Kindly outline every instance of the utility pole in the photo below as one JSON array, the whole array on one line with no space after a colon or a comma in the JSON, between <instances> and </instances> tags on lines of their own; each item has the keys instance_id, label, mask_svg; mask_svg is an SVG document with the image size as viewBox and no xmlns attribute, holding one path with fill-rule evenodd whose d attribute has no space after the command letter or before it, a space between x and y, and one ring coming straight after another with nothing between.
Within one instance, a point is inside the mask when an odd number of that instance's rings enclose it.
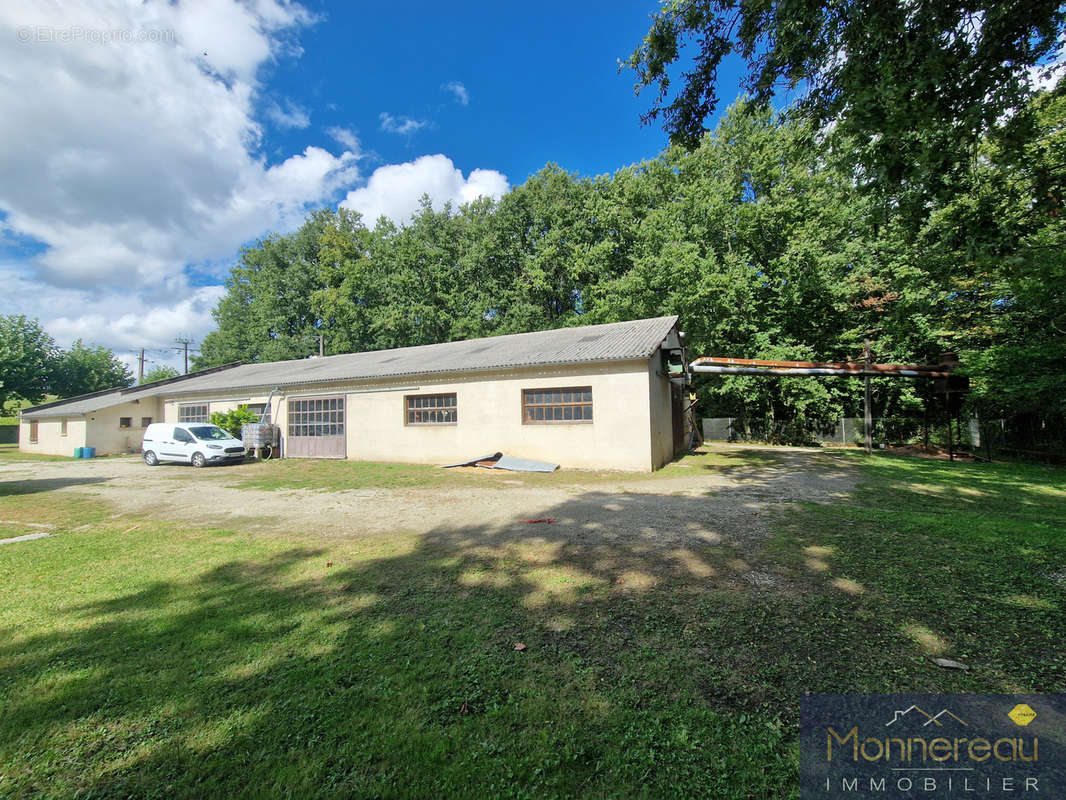
<instances>
[{"instance_id":1,"label":"utility pole","mask_svg":"<svg viewBox=\"0 0 1066 800\"><path fill-rule=\"evenodd\" d=\"M179 336L175 340L175 342L183 346L184 350L184 374L188 374L188 355L189 345L193 340L189 338Z\"/></svg>"},{"instance_id":2,"label":"utility pole","mask_svg":"<svg viewBox=\"0 0 1066 800\"><path fill-rule=\"evenodd\" d=\"M138 385L143 383L144 375L145 349L142 347L139 352L139 362L138 381Z\"/></svg>"},{"instance_id":3,"label":"utility pole","mask_svg":"<svg viewBox=\"0 0 1066 800\"><path fill-rule=\"evenodd\" d=\"M864 340L864 360L865 364L864 389L864 418L865 450L869 456L872 452L872 421L871 398L870 372L872 359L869 339Z\"/></svg>"},{"instance_id":4,"label":"utility pole","mask_svg":"<svg viewBox=\"0 0 1066 800\"><path fill-rule=\"evenodd\" d=\"M318 350L318 354L320 358L324 356L324 337L321 333L318 336L318 343L319 347Z\"/></svg>"}]
</instances>

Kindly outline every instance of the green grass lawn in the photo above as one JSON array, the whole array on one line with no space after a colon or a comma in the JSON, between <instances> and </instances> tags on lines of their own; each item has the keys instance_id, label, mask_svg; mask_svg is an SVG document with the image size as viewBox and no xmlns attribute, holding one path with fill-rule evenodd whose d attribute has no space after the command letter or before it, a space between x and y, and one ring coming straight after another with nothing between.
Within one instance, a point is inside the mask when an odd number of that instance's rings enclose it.
<instances>
[{"instance_id":1,"label":"green grass lawn","mask_svg":"<svg viewBox=\"0 0 1066 800\"><path fill-rule=\"evenodd\" d=\"M601 540L586 545L556 541L549 525L517 542L478 527L342 541L295 530L286 535L168 525L113 513L100 498L3 490L1 519L57 525L55 537L0 547L0 797L457 797L796 798L798 701L803 691L1061 691L1065 688L1066 470L1031 466L950 464L877 456L860 462L863 483L850 502L782 512L773 539L743 567L773 575L774 585L757 589L735 579L737 552L721 544L692 545L682 561ZM968 673L939 669L929 658L941 653L970 665Z\"/></svg>"},{"instance_id":2,"label":"green grass lawn","mask_svg":"<svg viewBox=\"0 0 1066 800\"><path fill-rule=\"evenodd\" d=\"M39 454L21 452L17 443L13 444L0 444L0 462L9 461L69 461L72 457L66 456L43 455Z\"/></svg>"},{"instance_id":3,"label":"green grass lawn","mask_svg":"<svg viewBox=\"0 0 1066 800\"><path fill-rule=\"evenodd\" d=\"M648 480L698 476L704 470L723 471L777 464L779 459L770 451L736 449L703 451L687 455L652 473L564 469L551 473L528 473L480 468L445 469L432 465L317 459L287 459L250 463L243 466L232 485L236 487L271 490L310 489L325 491L377 488L389 489L420 488L458 489L471 487L486 488L508 488L512 486L555 486L592 484L625 480Z\"/></svg>"}]
</instances>

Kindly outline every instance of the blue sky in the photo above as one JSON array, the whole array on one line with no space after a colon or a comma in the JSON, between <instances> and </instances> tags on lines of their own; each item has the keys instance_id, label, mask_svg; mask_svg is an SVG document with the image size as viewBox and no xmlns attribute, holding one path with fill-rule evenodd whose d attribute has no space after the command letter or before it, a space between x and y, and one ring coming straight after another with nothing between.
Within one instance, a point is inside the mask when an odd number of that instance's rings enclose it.
<instances>
[{"instance_id":1,"label":"blue sky","mask_svg":"<svg viewBox=\"0 0 1066 800\"><path fill-rule=\"evenodd\" d=\"M269 89L309 110L313 136L326 146L325 126L356 128L361 141L384 163L402 162L426 153L445 153L464 172L477 168L499 169L516 185L550 161L582 174L605 173L659 153L666 140L660 127L642 127L638 118L650 100L633 96L634 72L618 72L617 61L630 53L647 30L655 0L640 2L452 4L426 3L358 4L317 3L308 5L324 19L299 36L304 55L279 64L270 77ZM305 130L271 131L267 147L287 154L309 141ZM380 130L380 113L429 122L429 126L404 136ZM454 93L442 88L452 82L464 86L470 105L458 103Z\"/></svg>"},{"instance_id":2,"label":"blue sky","mask_svg":"<svg viewBox=\"0 0 1066 800\"><path fill-rule=\"evenodd\" d=\"M667 141L662 129L639 124L652 99L633 95L634 74L617 66L641 41L656 7L654 0L532 4L344 3L321 0L70 0L61 7L32 0L4 0L0 10L0 246L0 313L35 316L64 348L77 338L111 347L131 362L140 346L148 348L160 362L173 359L173 339L181 334L199 341L214 325L210 312L224 292L222 283L243 245L269 234L296 229L311 208L340 204L361 212L369 225L383 214L403 223L426 192L437 207L486 195L498 198L549 162L583 175L605 174L660 153ZM721 96L735 97L737 75L723 74Z\"/></svg>"}]
</instances>

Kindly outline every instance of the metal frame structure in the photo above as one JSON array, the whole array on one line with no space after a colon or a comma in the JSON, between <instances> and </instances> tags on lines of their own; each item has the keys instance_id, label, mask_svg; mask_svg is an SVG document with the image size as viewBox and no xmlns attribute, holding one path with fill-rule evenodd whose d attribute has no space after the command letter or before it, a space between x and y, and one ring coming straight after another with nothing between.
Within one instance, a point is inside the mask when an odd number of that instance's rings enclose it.
<instances>
[{"instance_id":1,"label":"metal frame structure","mask_svg":"<svg viewBox=\"0 0 1066 800\"><path fill-rule=\"evenodd\" d=\"M864 379L864 428L866 453L872 452L871 377L891 377L934 380L937 392L944 395L949 402L952 395L963 395L968 389L968 379L953 372L959 363L953 353L944 354L939 365L873 364L869 341L864 345L863 362L812 362L704 357L695 359L688 367L694 373L729 374L763 376L797 376L816 377L827 376L860 377ZM949 446L953 459L953 447Z\"/></svg>"}]
</instances>

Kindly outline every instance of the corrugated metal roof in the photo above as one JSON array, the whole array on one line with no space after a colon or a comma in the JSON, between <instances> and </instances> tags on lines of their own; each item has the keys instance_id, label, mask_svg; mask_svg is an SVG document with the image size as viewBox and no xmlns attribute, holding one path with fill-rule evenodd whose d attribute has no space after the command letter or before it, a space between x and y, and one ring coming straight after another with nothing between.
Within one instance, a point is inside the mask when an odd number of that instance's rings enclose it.
<instances>
[{"instance_id":1,"label":"corrugated metal roof","mask_svg":"<svg viewBox=\"0 0 1066 800\"><path fill-rule=\"evenodd\" d=\"M135 398L126 397L122 395L123 389L115 389L103 392L98 392L73 398L66 401L55 401L38 407L23 409L20 416L28 419L45 417L78 416L122 403Z\"/></svg>"},{"instance_id":2,"label":"corrugated metal roof","mask_svg":"<svg viewBox=\"0 0 1066 800\"><path fill-rule=\"evenodd\" d=\"M428 345L287 361L239 365L201 375L193 375L158 386L135 387L124 391L112 404L142 397L293 385L338 382L513 368L628 360L651 357L678 321L676 315L625 322L558 329ZM85 413L71 409L84 404L99 408L104 396L80 401L76 398L60 409L53 406L36 415L32 410L23 411L23 416L57 416L63 413Z\"/></svg>"},{"instance_id":3,"label":"corrugated metal roof","mask_svg":"<svg viewBox=\"0 0 1066 800\"><path fill-rule=\"evenodd\" d=\"M223 371L160 388L158 394L168 394L334 382L538 366L625 360L650 357L677 322L676 315L636 321L542 331L387 350L257 364L245 364Z\"/></svg>"}]
</instances>

